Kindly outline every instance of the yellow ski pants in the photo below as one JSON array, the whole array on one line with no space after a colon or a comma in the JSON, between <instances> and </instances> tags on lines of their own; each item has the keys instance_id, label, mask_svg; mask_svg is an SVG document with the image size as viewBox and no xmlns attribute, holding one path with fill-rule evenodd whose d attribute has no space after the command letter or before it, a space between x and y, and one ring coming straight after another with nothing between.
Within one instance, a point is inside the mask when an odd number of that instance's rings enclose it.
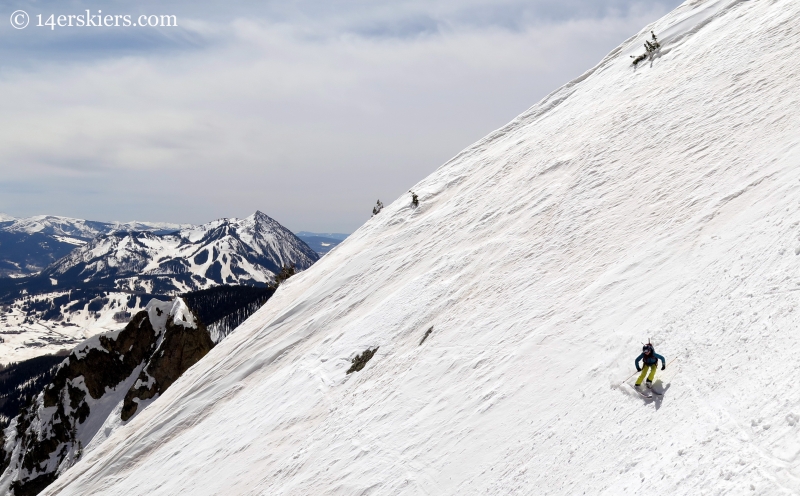
<instances>
[{"instance_id":1,"label":"yellow ski pants","mask_svg":"<svg viewBox=\"0 0 800 496\"><path fill-rule=\"evenodd\" d=\"M646 375L647 375L647 381L652 382L656 372L657 368L657 364L652 365L644 365L640 374L636 382L636 386L640 386Z\"/></svg>"}]
</instances>

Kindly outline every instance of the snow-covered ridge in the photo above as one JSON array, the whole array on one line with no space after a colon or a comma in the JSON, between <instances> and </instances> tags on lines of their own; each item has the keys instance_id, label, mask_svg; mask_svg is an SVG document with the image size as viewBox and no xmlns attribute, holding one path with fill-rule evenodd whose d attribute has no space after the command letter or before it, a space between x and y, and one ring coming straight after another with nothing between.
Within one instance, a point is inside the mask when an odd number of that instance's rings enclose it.
<instances>
[{"instance_id":1,"label":"snow-covered ridge","mask_svg":"<svg viewBox=\"0 0 800 496\"><path fill-rule=\"evenodd\" d=\"M91 221L60 216L44 215L16 219L12 217L2 218L0 213L0 221L14 221L11 225L1 228L8 232L15 232L31 234L38 233L87 241L99 235L119 231L150 231L163 232L176 231L190 226L186 224L181 224L150 222L103 222Z\"/></svg>"},{"instance_id":2,"label":"snow-covered ridge","mask_svg":"<svg viewBox=\"0 0 800 496\"><path fill-rule=\"evenodd\" d=\"M35 275L49 265L66 255L73 249L100 235L121 231L138 231L159 234L174 232L189 226L181 224L129 222L125 223L115 222L109 223L47 215L18 219L7 216L0 217L0 273L0 278L16 278Z\"/></svg>"},{"instance_id":3,"label":"snow-covered ridge","mask_svg":"<svg viewBox=\"0 0 800 496\"><path fill-rule=\"evenodd\" d=\"M61 284L72 284L76 281L86 282L113 279L117 289L165 294L172 294L209 287L220 284L266 284L272 282L282 266L294 265L299 270L306 270L320 257L291 232L263 213L257 212L246 219L222 219L169 234L159 234L148 232L115 232L95 238L46 269L42 274Z\"/></svg>"},{"instance_id":4,"label":"snow-covered ridge","mask_svg":"<svg viewBox=\"0 0 800 496\"><path fill-rule=\"evenodd\" d=\"M510 124L466 150L413 187L421 202L413 209L407 195L395 201L308 270L287 281L261 309L153 403L45 491L48 495L286 494L550 494L800 494L800 405L791 358L800 352L798 298L800 258L800 38L797 34L800 1L689 1L614 50L600 65L545 99ZM674 376L661 399L645 401L622 384L648 336L672 364ZM664 47L651 61L630 66L652 28ZM378 347L362 371L346 374L353 358Z\"/></svg>"}]
</instances>

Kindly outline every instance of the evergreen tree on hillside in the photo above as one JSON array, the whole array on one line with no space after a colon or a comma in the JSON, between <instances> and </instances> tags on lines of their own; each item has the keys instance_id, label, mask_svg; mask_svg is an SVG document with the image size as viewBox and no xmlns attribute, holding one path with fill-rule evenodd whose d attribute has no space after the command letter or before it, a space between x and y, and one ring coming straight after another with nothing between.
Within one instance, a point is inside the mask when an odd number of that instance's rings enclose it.
<instances>
[{"instance_id":1,"label":"evergreen tree on hillside","mask_svg":"<svg viewBox=\"0 0 800 496\"><path fill-rule=\"evenodd\" d=\"M652 30L651 33L651 40L645 40L644 46L645 50L645 53L638 56L630 56L635 59L633 61L633 65L636 66L640 62L648 58L652 60L652 57L655 52L661 48L661 46L656 36Z\"/></svg>"},{"instance_id":2,"label":"evergreen tree on hillside","mask_svg":"<svg viewBox=\"0 0 800 496\"><path fill-rule=\"evenodd\" d=\"M653 31L651 31L652 41L646 40L644 44L645 49L647 54L653 54L656 50L660 48L660 44L658 41L656 36Z\"/></svg>"},{"instance_id":3,"label":"evergreen tree on hillside","mask_svg":"<svg viewBox=\"0 0 800 496\"><path fill-rule=\"evenodd\" d=\"M283 282L287 279L296 274L296 268L293 263L289 265L283 265L280 272L276 276L274 284L270 285L270 288L275 289Z\"/></svg>"}]
</instances>

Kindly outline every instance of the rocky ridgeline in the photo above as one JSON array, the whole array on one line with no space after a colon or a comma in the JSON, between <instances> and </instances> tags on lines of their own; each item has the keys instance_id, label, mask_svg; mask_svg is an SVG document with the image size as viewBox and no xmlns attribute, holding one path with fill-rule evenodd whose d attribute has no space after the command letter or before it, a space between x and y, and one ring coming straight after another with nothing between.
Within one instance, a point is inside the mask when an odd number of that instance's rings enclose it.
<instances>
[{"instance_id":1,"label":"rocky ridgeline","mask_svg":"<svg viewBox=\"0 0 800 496\"><path fill-rule=\"evenodd\" d=\"M181 374L207 354L214 344L206 328L181 298L169 302L152 299L145 309L136 314L124 329L95 336L76 347L58 367L51 383L2 431L0 493L20 496L37 494L55 480L58 475L73 465L84 453L100 444L115 430L127 422L168 388Z\"/></svg>"}]
</instances>

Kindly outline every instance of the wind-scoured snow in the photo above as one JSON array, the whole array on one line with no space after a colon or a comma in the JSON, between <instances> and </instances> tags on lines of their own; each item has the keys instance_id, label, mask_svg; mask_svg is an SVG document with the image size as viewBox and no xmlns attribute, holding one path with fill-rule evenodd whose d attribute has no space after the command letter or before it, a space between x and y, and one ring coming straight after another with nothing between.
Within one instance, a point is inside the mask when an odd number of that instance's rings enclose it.
<instances>
[{"instance_id":1,"label":"wind-scoured snow","mask_svg":"<svg viewBox=\"0 0 800 496\"><path fill-rule=\"evenodd\" d=\"M413 187L421 203L412 209L409 195L396 200L308 270L286 281L266 305L173 384L162 396L63 475L44 494L74 495L519 494L738 494L783 495L800 493L800 401L794 357L800 350L800 100L800 1L692 1L630 38L593 69L459 155ZM664 397L646 401L621 382L634 372L633 361L649 337L672 364ZM662 51L633 69L630 55L638 55L652 28L660 38ZM355 355L379 347L362 371L346 374Z\"/></svg>"}]
</instances>

